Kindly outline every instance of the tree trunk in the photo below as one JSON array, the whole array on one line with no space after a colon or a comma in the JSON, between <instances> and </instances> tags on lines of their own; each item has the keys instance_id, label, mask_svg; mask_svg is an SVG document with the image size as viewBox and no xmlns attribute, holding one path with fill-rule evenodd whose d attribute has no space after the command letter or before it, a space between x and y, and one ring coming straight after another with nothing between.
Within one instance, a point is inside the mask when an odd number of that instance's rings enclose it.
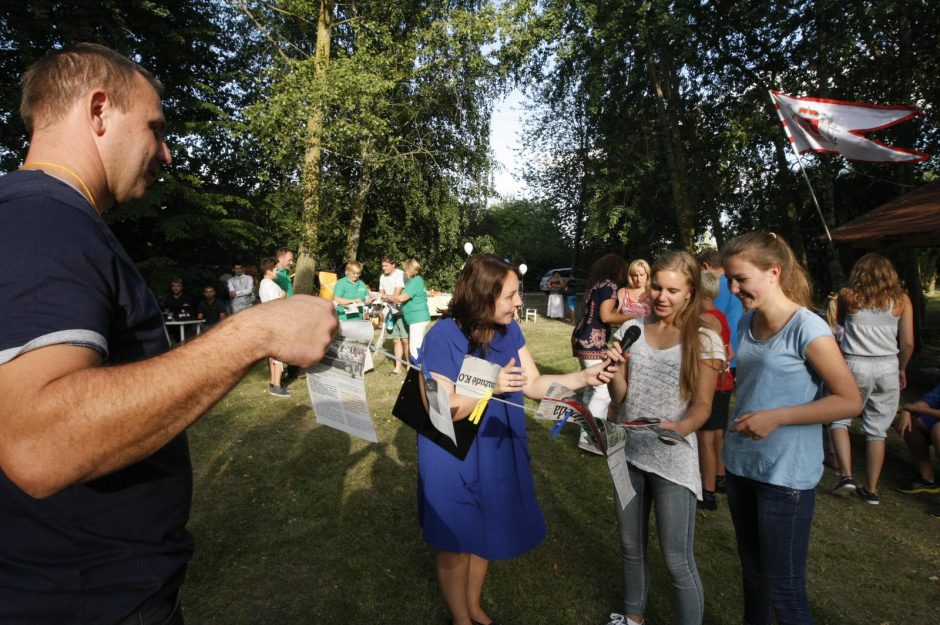
<instances>
[{"instance_id":1,"label":"tree trunk","mask_svg":"<svg viewBox=\"0 0 940 625\"><path fill-rule=\"evenodd\" d=\"M651 48L647 46L646 55L647 67L652 88L655 96L656 108L661 132L665 139L664 148L669 171L673 205L679 246L690 251L695 241L695 214L687 191L688 177L687 161L678 126L678 121L674 107L679 106L677 95L661 76Z\"/></svg>"},{"instance_id":2,"label":"tree trunk","mask_svg":"<svg viewBox=\"0 0 940 625\"><path fill-rule=\"evenodd\" d=\"M303 186L300 246L294 283L295 293L312 293L317 264L319 223L321 205L322 157L323 105L318 102L311 111L307 121L307 138L302 179ZM316 83L322 85L325 81L330 55L332 16L335 2L329 0L320 0L314 69L314 78Z\"/></svg>"},{"instance_id":3,"label":"tree trunk","mask_svg":"<svg viewBox=\"0 0 940 625\"><path fill-rule=\"evenodd\" d=\"M366 202L372 181L372 169L370 164L371 152L368 145L362 148L361 161L361 172L353 204L349 225L345 255L345 261L356 260L361 236L361 229L366 209Z\"/></svg>"}]
</instances>

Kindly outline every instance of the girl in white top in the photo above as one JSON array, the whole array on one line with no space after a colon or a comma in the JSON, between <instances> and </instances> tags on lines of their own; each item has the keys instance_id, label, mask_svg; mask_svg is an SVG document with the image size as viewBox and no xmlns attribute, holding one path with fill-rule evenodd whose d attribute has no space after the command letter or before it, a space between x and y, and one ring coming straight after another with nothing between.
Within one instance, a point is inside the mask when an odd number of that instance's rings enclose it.
<instances>
[{"instance_id":1,"label":"girl in white top","mask_svg":"<svg viewBox=\"0 0 940 625\"><path fill-rule=\"evenodd\" d=\"M621 357L616 347L610 353L619 370L609 385L613 402L625 402L618 414L618 422L656 417L661 427L684 435L689 445L665 445L649 430L630 430L624 450L635 495L622 509L618 498L616 508L621 534L625 597L625 616L612 614L612 623L643 624L648 587L648 567L646 556L651 508L655 505L660 546L677 595L677 624L694 625L702 622L704 604L701 583L695 562L693 541L697 499L702 497L695 432L709 417L718 372L724 368L724 350L720 336L704 326L699 288L699 265L689 253L672 250L656 261L651 272L651 313L644 318L627 321L616 334L619 341L628 327L639 326L641 335L628 350L627 358Z\"/></svg>"}]
</instances>

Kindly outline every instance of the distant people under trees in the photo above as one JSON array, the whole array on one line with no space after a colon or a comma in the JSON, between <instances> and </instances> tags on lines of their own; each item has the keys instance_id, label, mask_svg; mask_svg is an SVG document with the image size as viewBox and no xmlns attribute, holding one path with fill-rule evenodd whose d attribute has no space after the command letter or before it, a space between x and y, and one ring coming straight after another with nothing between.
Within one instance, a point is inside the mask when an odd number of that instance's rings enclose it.
<instances>
[{"instance_id":1,"label":"distant people under trees","mask_svg":"<svg viewBox=\"0 0 940 625\"><path fill-rule=\"evenodd\" d=\"M203 290L203 300L198 303L196 320L203 320L208 329L227 317L225 304L220 300L216 298L215 288L211 286L206 286Z\"/></svg>"},{"instance_id":2,"label":"distant people under trees","mask_svg":"<svg viewBox=\"0 0 940 625\"><path fill-rule=\"evenodd\" d=\"M233 314L252 306L255 286L255 282L251 275L247 274L244 266L237 262L233 267L234 276L229 279L227 283L230 299L231 309Z\"/></svg>"}]
</instances>

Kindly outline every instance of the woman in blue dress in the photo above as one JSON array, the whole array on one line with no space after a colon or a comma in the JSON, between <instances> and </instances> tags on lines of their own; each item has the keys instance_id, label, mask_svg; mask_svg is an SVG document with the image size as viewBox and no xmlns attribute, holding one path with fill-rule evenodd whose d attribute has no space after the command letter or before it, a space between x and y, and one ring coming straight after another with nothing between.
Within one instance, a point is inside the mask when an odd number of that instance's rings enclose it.
<instances>
[{"instance_id":1,"label":"woman in blue dress","mask_svg":"<svg viewBox=\"0 0 940 625\"><path fill-rule=\"evenodd\" d=\"M476 439L463 462L423 436L418 436L419 481L418 486L419 514L425 540L436 552L436 570L442 594L453 616L453 625L489 625L495 622L483 610L480 600L489 561L516 557L536 547L545 537L546 527L535 496L527 449L525 416L522 407L524 396L539 399L554 381L573 389L588 385L606 384L611 378L607 361L580 371L563 375L540 375L513 314L521 304L518 270L492 255L472 255L457 282L450 305L424 339L424 365L449 392L453 421L467 419L479 399L455 394L454 383L468 354L501 366L493 396L510 402L513 406L494 399L487 404Z\"/></svg>"}]
</instances>

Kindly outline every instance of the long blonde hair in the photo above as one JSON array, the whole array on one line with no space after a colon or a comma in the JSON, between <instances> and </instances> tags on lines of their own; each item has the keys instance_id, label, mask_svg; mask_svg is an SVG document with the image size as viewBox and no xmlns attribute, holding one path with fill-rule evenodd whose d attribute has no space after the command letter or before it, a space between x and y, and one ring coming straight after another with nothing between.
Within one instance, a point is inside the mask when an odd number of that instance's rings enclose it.
<instances>
[{"instance_id":1,"label":"long blonde hair","mask_svg":"<svg viewBox=\"0 0 940 625\"><path fill-rule=\"evenodd\" d=\"M779 279L780 287L786 297L801 306L812 307L812 290L809 275L800 263L788 243L780 236L774 233L762 232L751 232L739 236L726 243L721 252L723 263L733 256L741 256L758 268L765 271L779 265L781 272Z\"/></svg>"},{"instance_id":2,"label":"long blonde hair","mask_svg":"<svg viewBox=\"0 0 940 625\"><path fill-rule=\"evenodd\" d=\"M669 250L655 260L651 270L651 278L659 271L674 271L685 276L691 295L685 306L676 313L673 323L681 331L681 342L680 397L684 400L691 400L696 386L701 350L700 335L702 304L702 297L700 291L700 268L695 258L685 251Z\"/></svg>"},{"instance_id":3,"label":"long blonde hair","mask_svg":"<svg viewBox=\"0 0 940 625\"><path fill-rule=\"evenodd\" d=\"M853 267L847 284L840 294L850 307L859 309L863 308L886 309L901 300L904 292L900 284L899 276L890 260L876 253L868 253L859 259Z\"/></svg>"}]
</instances>

